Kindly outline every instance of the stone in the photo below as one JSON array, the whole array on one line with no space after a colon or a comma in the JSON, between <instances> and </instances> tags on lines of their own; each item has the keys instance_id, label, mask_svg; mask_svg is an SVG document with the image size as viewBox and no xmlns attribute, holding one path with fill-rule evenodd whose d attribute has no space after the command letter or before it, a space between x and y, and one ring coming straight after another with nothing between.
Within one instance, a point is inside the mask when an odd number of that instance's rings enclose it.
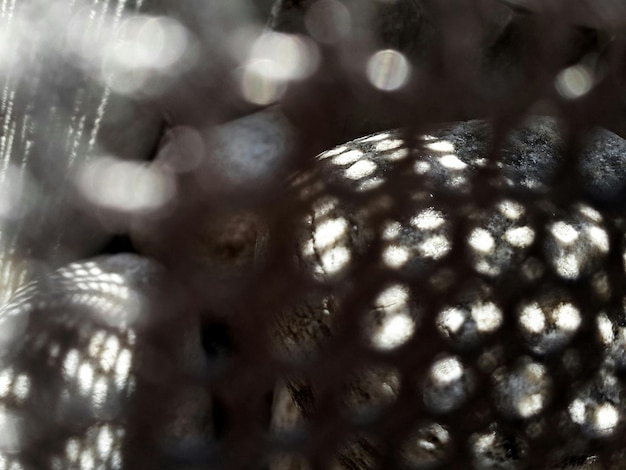
<instances>
[{"instance_id":1,"label":"stone","mask_svg":"<svg viewBox=\"0 0 626 470\"><path fill-rule=\"evenodd\" d=\"M93 467L114 469L135 468L138 463L160 458L154 451L156 445L174 446L177 442L192 438L208 438L211 430L210 404L204 391L188 377L199 375L205 365L200 343L199 323L175 283L169 281L166 272L155 262L132 255L115 255L72 263L46 275L19 289L0 312L2 335L0 339L0 415L5 425L0 444L0 460L9 468L82 468L90 461Z\"/></svg>"},{"instance_id":2,"label":"stone","mask_svg":"<svg viewBox=\"0 0 626 470\"><path fill-rule=\"evenodd\" d=\"M358 402L360 411L369 406L372 422L392 424L402 414L413 413L424 426L440 426L443 430L432 452L439 465L452 465L455 457L446 450L449 440L467 449L477 468L516 468L527 460L542 468L566 468L573 456L592 463L597 456L590 448L593 439L604 439L608 449L605 455L619 460L617 438L626 409L619 374L624 356L620 333L624 310L623 222L626 166L622 164L626 141L607 130L596 129L581 137L577 154L566 154L562 122L547 116L531 116L505 136L494 151L493 133L488 121L455 122L416 136L401 130L372 134L320 154L311 173L292 180L294 198L307 203L310 211L301 218L295 246L299 271L326 294L307 294L300 304L276 314L272 338L278 355L284 359L325 364L331 351L344 375L369 369L368 379L352 382L351 397L369 397ZM316 415L316 379L303 378L292 384L292 396L305 417ZM361 468L379 452L375 437L358 438L359 446L342 458L345 468ZM393 406L404 386L417 393L414 411ZM402 449L403 456L422 455L423 437ZM382 360L400 385L390 386L377 367L376 360ZM500 463L494 463L496 447L486 441L502 443ZM504 432L500 426L513 418L518 424ZM553 430L544 423L554 419L561 423ZM382 396L388 407L377 415ZM543 442L541 450L534 451L539 439ZM463 425L453 417L464 415ZM361 352L342 355L347 350Z\"/></svg>"}]
</instances>

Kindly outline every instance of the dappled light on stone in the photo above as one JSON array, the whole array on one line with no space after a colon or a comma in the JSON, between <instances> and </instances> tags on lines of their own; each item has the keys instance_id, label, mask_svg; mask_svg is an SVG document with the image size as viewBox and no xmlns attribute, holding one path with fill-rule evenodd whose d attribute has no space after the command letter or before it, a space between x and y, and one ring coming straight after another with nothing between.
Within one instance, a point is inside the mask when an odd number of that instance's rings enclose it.
<instances>
[{"instance_id":1,"label":"dappled light on stone","mask_svg":"<svg viewBox=\"0 0 626 470\"><path fill-rule=\"evenodd\" d=\"M618 470L624 467L626 426L626 157L623 52L626 9L590 0L542 5L538 1L438 2L415 0L54 0L5 0L0 3L0 470L266 469L275 470L332 469Z\"/></svg>"},{"instance_id":2,"label":"dappled light on stone","mask_svg":"<svg viewBox=\"0 0 626 470\"><path fill-rule=\"evenodd\" d=\"M549 226L550 236L545 244L553 267L558 274L565 279L575 279L590 272L600 261L609 250L609 242L608 235L603 226L601 216L592 209L581 205L572 219L566 220L560 220L553 223Z\"/></svg>"},{"instance_id":3,"label":"dappled light on stone","mask_svg":"<svg viewBox=\"0 0 626 470\"><path fill-rule=\"evenodd\" d=\"M347 219L335 214L338 207L337 201L332 199L319 203L319 216L309 218L308 225L314 227L310 236L303 241L302 250L303 259L313 264L313 273L322 278L331 278L347 266L351 258L351 251L348 241L351 228Z\"/></svg>"},{"instance_id":4,"label":"dappled light on stone","mask_svg":"<svg viewBox=\"0 0 626 470\"><path fill-rule=\"evenodd\" d=\"M619 395L619 391L616 387L618 379L614 376L608 375L604 372L600 372L594 381L578 391L575 398L568 406L569 418L587 435L594 438L609 438L622 423L622 417L625 411L623 400Z\"/></svg>"},{"instance_id":5,"label":"dappled light on stone","mask_svg":"<svg viewBox=\"0 0 626 470\"><path fill-rule=\"evenodd\" d=\"M406 287L401 285L393 285L382 291L378 296L375 303L375 308L366 314L364 319L366 332L372 345L378 349L387 350L399 347L411 338L416 329L416 318L415 305L410 298L410 293Z\"/></svg>"},{"instance_id":6,"label":"dappled light on stone","mask_svg":"<svg viewBox=\"0 0 626 470\"><path fill-rule=\"evenodd\" d=\"M431 207L420 211L406 223L396 221L387 223L383 229L382 237L385 241L385 248L383 252L383 263L391 268L397 269L405 266L409 269L413 266L426 262L444 257L449 251L451 246L448 237L448 226L444 214L440 211Z\"/></svg>"},{"instance_id":7,"label":"dappled light on stone","mask_svg":"<svg viewBox=\"0 0 626 470\"><path fill-rule=\"evenodd\" d=\"M21 334L2 341L0 352L3 367L0 371L0 407L10 421L3 424L7 438L16 429L11 445L0 442L0 456L9 462L15 452L30 448L42 429L55 434L63 445L63 450L53 448L42 453L40 458L46 459L46 467L59 470L97 468L122 469L126 418L139 385L149 377L153 391L158 393L159 386L145 366L152 353L147 327L153 322L164 320L153 317L155 306L150 306L163 273L158 265L133 255L119 255L70 264L18 290L11 300L0 309L0 326L7 328L20 319ZM163 377L168 375L168 363L173 363L177 353L165 346L159 353Z\"/></svg>"},{"instance_id":8,"label":"dappled light on stone","mask_svg":"<svg viewBox=\"0 0 626 470\"><path fill-rule=\"evenodd\" d=\"M418 468L421 466L425 467L438 465L444 462L451 446L451 436L448 430L444 427L438 424L428 424L417 427L403 443L400 449L401 458L408 464Z\"/></svg>"},{"instance_id":9,"label":"dappled light on stone","mask_svg":"<svg viewBox=\"0 0 626 470\"><path fill-rule=\"evenodd\" d=\"M536 117L506 135L495 175L483 181L477 175L487 170L489 124L479 121L449 125L436 132L416 135L413 149L406 148L406 138L401 131L387 131L357 139L320 154L311 179L317 181L315 191L300 193L313 199L301 230L304 243L298 249L299 266L331 290L315 302L307 301L297 309L300 324L307 326L301 344L313 343L321 361L326 343L331 347L335 330L345 342L345 323L358 319L366 340L363 346L391 361L385 368L402 363L398 378L402 388L417 387L429 416L469 412L467 422L478 420L466 444L471 451L474 468L521 468L535 439L545 438L549 430L543 416L552 416L561 399L556 394L558 379L580 384L596 366L606 371L586 387L577 385L561 411L558 434L564 436L578 428L587 439L607 438L620 432L625 408L616 397L622 385L609 371L623 371L626 363L623 307L614 294L622 289L615 284L615 264L609 259L616 230L615 218L586 196L556 203L547 196L563 152L560 130L552 118ZM446 466L447 450L456 435L447 432L443 422L416 428L401 447L397 458L420 465ZM363 377L350 382L362 408L376 410L389 378L378 375L378 389ZM365 435L345 456L346 464L366 469L379 450L374 440ZM367 283L374 276L384 289L360 294L374 300L366 304L353 283ZM559 470L573 457L565 451L546 457ZM600 184L591 178L583 181L583 194L595 194ZM420 364L418 377L412 376L404 360ZM605 131L598 131L591 140L597 152ZM356 369L369 371L370 378L380 373L373 363ZM293 395L296 402L308 389L295 385ZM375 181L371 194L363 188L363 181ZM392 177L408 184L397 192ZM421 357L420 346L427 345L432 356ZM583 335L591 351L580 350ZM596 455L584 452L586 461L595 461ZM589 340L589 318L595 319ZM499 422L525 423L500 427Z\"/></svg>"},{"instance_id":10,"label":"dappled light on stone","mask_svg":"<svg viewBox=\"0 0 626 470\"><path fill-rule=\"evenodd\" d=\"M503 320L501 311L496 304L490 301L475 300L470 304L465 303L446 308L440 312L437 318L437 327L444 336L463 345L473 345L486 335L496 332L501 325Z\"/></svg>"},{"instance_id":11,"label":"dappled light on stone","mask_svg":"<svg viewBox=\"0 0 626 470\"><path fill-rule=\"evenodd\" d=\"M500 411L506 415L526 419L539 414L548 403L550 390L550 380L545 367L540 364L523 359L511 370L500 369L495 372L494 379L496 398Z\"/></svg>"},{"instance_id":12,"label":"dappled light on stone","mask_svg":"<svg viewBox=\"0 0 626 470\"><path fill-rule=\"evenodd\" d=\"M423 395L425 404L433 411L443 413L449 412L457 408L462 405L464 401L468 399L473 389L473 378L471 374L456 357L447 357L437 360L431 367L428 376L423 386Z\"/></svg>"},{"instance_id":13,"label":"dappled light on stone","mask_svg":"<svg viewBox=\"0 0 626 470\"><path fill-rule=\"evenodd\" d=\"M554 351L565 346L569 340L576 332L582 320L580 310L563 295L556 292L542 295L535 301L525 303L519 307L519 322L522 334L527 340L531 349L535 352L541 354Z\"/></svg>"},{"instance_id":14,"label":"dappled light on stone","mask_svg":"<svg viewBox=\"0 0 626 470\"><path fill-rule=\"evenodd\" d=\"M92 427L87 431L86 438L82 441L75 439L69 439L65 447L65 452L61 455L52 459L52 470L73 469L79 470L90 468L100 468L123 469L123 463L121 451L124 434L124 429L120 426L106 424Z\"/></svg>"}]
</instances>

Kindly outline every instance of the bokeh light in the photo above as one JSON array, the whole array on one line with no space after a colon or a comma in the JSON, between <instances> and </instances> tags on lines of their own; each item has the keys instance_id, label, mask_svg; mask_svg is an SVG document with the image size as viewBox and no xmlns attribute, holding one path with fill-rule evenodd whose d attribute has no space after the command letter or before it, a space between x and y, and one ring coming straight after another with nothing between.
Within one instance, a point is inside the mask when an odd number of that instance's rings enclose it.
<instances>
[{"instance_id":1,"label":"bokeh light","mask_svg":"<svg viewBox=\"0 0 626 470\"><path fill-rule=\"evenodd\" d=\"M315 71L319 61L319 54L314 43L304 37L272 32L260 35L251 45L243 68L240 72L240 85L243 97L254 104L265 105L278 101L287 88L288 81L303 79Z\"/></svg>"},{"instance_id":2,"label":"bokeh light","mask_svg":"<svg viewBox=\"0 0 626 470\"><path fill-rule=\"evenodd\" d=\"M409 77L410 68L406 57L398 51L388 49L379 51L372 55L368 61L366 69L368 79L372 85L381 90L386 91L393 91L398 89L405 85Z\"/></svg>"},{"instance_id":3,"label":"bokeh light","mask_svg":"<svg viewBox=\"0 0 626 470\"><path fill-rule=\"evenodd\" d=\"M583 96L591 90L594 84L593 72L586 65L574 65L563 70L558 74L555 80L555 85L557 90L560 95L567 99L575 99Z\"/></svg>"},{"instance_id":4,"label":"bokeh light","mask_svg":"<svg viewBox=\"0 0 626 470\"><path fill-rule=\"evenodd\" d=\"M107 209L130 213L145 211L153 211L164 206L175 195L175 185L170 175L152 166L116 159L112 157L100 157L92 160L82 165L77 174L76 181L78 188L86 199L96 205Z\"/></svg>"}]
</instances>

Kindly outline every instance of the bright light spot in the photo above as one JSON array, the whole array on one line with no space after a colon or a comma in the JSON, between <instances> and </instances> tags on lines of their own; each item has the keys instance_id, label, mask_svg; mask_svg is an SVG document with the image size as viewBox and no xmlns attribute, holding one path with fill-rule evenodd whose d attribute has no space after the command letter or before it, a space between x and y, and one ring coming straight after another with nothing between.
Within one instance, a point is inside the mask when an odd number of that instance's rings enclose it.
<instances>
[{"instance_id":1,"label":"bright light spot","mask_svg":"<svg viewBox=\"0 0 626 470\"><path fill-rule=\"evenodd\" d=\"M321 254L320 259L321 267L317 269L319 274L335 274L347 265L350 260L351 256L349 249L343 246L338 246L325 251Z\"/></svg>"},{"instance_id":2,"label":"bright light spot","mask_svg":"<svg viewBox=\"0 0 626 470\"><path fill-rule=\"evenodd\" d=\"M457 308L448 308L440 313L439 316L438 323L449 332L453 333L457 333L460 329L465 321L465 313L461 310Z\"/></svg>"},{"instance_id":3,"label":"bright light spot","mask_svg":"<svg viewBox=\"0 0 626 470\"><path fill-rule=\"evenodd\" d=\"M317 50L315 45L298 36L273 32L269 32L260 36L252 47L250 61L262 61L272 65L262 69L264 77L271 80L282 81L305 78L314 71L318 63L318 57Z\"/></svg>"},{"instance_id":4,"label":"bright light spot","mask_svg":"<svg viewBox=\"0 0 626 470\"><path fill-rule=\"evenodd\" d=\"M158 169L134 162L124 161L108 157L94 159L84 164L79 170L76 183L83 195L91 202L104 208L128 212L156 210L161 207L173 197L175 190L174 182L169 176Z\"/></svg>"},{"instance_id":5,"label":"bright light spot","mask_svg":"<svg viewBox=\"0 0 626 470\"><path fill-rule=\"evenodd\" d=\"M375 177L360 181L357 187L357 191L369 191L378 187L385 182L386 179L375 176Z\"/></svg>"},{"instance_id":6,"label":"bright light spot","mask_svg":"<svg viewBox=\"0 0 626 470\"><path fill-rule=\"evenodd\" d=\"M376 171L377 165L372 161L368 159L363 159L358 161L351 166L345 170L344 174L348 179L358 180L369 176Z\"/></svg>"},{"instance_id":7,"label":"bright light spot","mask_svg":"<svg viewBox=\"0 0 626 470\"><path fill-rule=\"evenodd\" d=\"M132 360L132 353L127 349L123 349L117 358L114 371L115 375L115 382L118 389L122 389L126 387L129 373L130 373Z\"/></svg>"},{"instance_id":8,"label":"bright light spot","mask_svg":"<svg viewBox=\"0 0 626 470\"><path fill-rule=\"evenodd\" d=\"M326 198L321 198L315 202L313 207L313 211L316 217L320 217L326 216L337 208L338 204L338 200L334 198L324 197Z\"/></svg>"},{"instance_id":9,"label":"bright light spot","mask_svg":"<svg viewBox=\"0 0 626 470\"><path fill-rule=\"evenodd\" d=\"M541 411L544 405L545 398L543 393L536 393L534 394L526 395L519 400L517 404L517 410L519 414L522 418L527 418L537 414Z\"/></svg>"},{"instance_id":10,"label":"bright light spot","mask_svg":"<svg viewBox=\"0 0 626 470\"><path fill-rule=\"evenodd\" d=\"M439 157L439 161L441 165L449 169L456 170L462 170L466 168L467 164L460 160L456 155L452 154L446 154Z\"/></svg>"},{"instance_id":11,"label":"bright light spot","mask_svg":"<svg viewBox=\"0 0 626 470\"><path fill-rule=\"evenodd\" d=\"M579 424L583 424L585 421L585 405L583 401L579 399L576 399L569 405L568 410L571 418L575 423Z\"/></svg>"},{"instance_id":12,"label":"bright light spot","mask_svg":"<svg viewBox=\"0 0 626 470\"><path fill-rule=\"evenodd\" d=\"M126 18L120 26L114 41L110 41L104 51L104 59L102 63L102 76L108 86L119 93L134 93L144 89L150 77L152 70L168 73L180 68L181 61L190 47L190 37L187 29L174 19L167 17L155 17L135 15Z\"/></svg>"},{"instance_id":13,"label":"bright light spot","mask_svg":"<svg viewBox=\"0 0 626 470\"><path fill-rule=\"evenodd\" d=\"M611 434L618 423L620 418L618 410L611 404L606 403L599 406L595 411L593 418L593 424L595 429L599 434L606 435Z\"/></svg>"},{"instance_id":14,"label":"bright light spot","mask_svg":"<svg viewBox=\"0 0 626 470\"><path fill-rule=\"evenodd\" d=\"M338 155L343 153L347 151L348 147L344 145L342 145L322 153L319 157L320 159L324 159Z\"/></svg>"},{"instance_id":15,"label":"bright light spot","mask_svg":"<svg viewBox=\"0 0 626 470\"><path fill-rule=\"evenodd\" d=\"M110 336L106 341L102 349L99 354L99 359L100 365L104 371L108 372L112 369L114 365L120 350L120 342L116 336Z\"/></svg>"},{"instance_id":16,"label":"bright light spot","mask_svg":"<svg viewBox=\"0 0 626 470\"><path fill-rule=\"evenodd\" d=\"M498 209L502 215L504 215L507 219L516 220L520 218L524 213L524 206L516 202L512 201L503 201L498 204Z\"/></svg>"},{"instance_id":17,"label":"bright light spot","mask_svg":"<svg viewBox=\"0 0 626 470\"><path fill-rule=\"evenodd\" d=\"M373 342L375 347L385 350L395 348L406 342L412 335L415 328L415 324L412 318L406 314L396 314L384 322L382 326L375 336Z\"/></svg>"},{"instance_id":18,"label":"bright light spot","mask_svg":"<svg viewBox=\"0 0 626 470\"><path fill-rule=\"evenodd\" d=\"M106 333L103 331L98 331L91 339L88 346L88 352L91 357L96 357L100 354L100 350L106 338Z\"/></svg>"},{"instance_id":19,"label":"bright light spot","mask_svg":"<svg viewBox=\"0 0 626 470\"><path fill-rule=\"evenodd\" d=\"M352 164L360 160L363 155L363 152L357 149L351 149L353 150L346 151L336 156L332 159L333 164L338 165L347 165Z\"/></svg>"},{"instance_id":20,"label":"bright light spot","mask_svg":"<svg viewBox=\"0 0 626 470\"><path fill-rule=\"evenodd\" d=\"M91 394L94 378L94 369L90 364L85 362L79 367L77 375L78 383L81 394L86 395Z\"/></svg>"},{"instance_id":21,"label":"bright light spot","mask_svg":"<svg viewBox=\"0 0 626 470\"><path fill-rule=\"evenodd\" d=\"M478 330L484 332L491 332L496 330L502 324L502 314L499 308L493 302L487 302L485 303L476 304L471 307L471 314L476 324Z\"/></svg>"},{"instance_id":22,"label":"bright light spot","mask_svg":"<svg viewBox=\"0 0 626 470\"><path fill-rule=\"evenodd\" d=\"M535 234L533 230L527 226L522 227L517 227L508 229L503 236L504 240L515 247L522 248L528 247L534 240Z\"/></svg>"},{"instance_id":23,"label":"bright light spot","mask_svg":"<svg viewBox=\"0 0 626 470\"><path fill-rule=\"evenodd\" d=\"M555 268L558 274L562 277L568 279L575 279L579 276L580 272L580 263L578 258L575 253L559 257L554 260Z\"/></svg>"},{"instance_id":24,"label":"bright light spot","mask_svg":"<svg viewBox=\"0 0 626 470\"><path fill-rule=\"evenodd\" d=\"M402 226L399 222L394 221L390 221L385 224L382 233L382 238L385 240L393 240L397 238L400 234Z\"/></svg>"},{"instance_id":25,"label":"bright light spot","mask_svg":"<svg viewBox=\"0 0 626 470\"><path fill-rule=\"evenodd\" d=\"M404 310L409 300L409 295L408 291L404 286L398 285L394 285L384 290L378 297L376 302L376 306L387 311L391 311L392 308L397 314L398 308Z\"/></svg>"},{"instance_id":26,"label":"bright light spot","mask_svg":"<svg viewBox=\"0 0 626 470\"><path fill-rule=\"evenodd\" d=\"M521 325L530 333L541 333L545 329L546 323L546 319L544 313L537 303L533 303L526 306L521 310L520 321Z\"/></svg>"},{"instance_id":27,"label":"bright light spot","mask_svg":"<svg viewBox=\"0 0 626 470\"><path fill-rule=\"evenodd\" d=\"M401 160L405 158L409 155L409 150L405 148L402 148L383 155L383 158L388 161L397 161Z\"/></svg>"},{"instance_id":28,"label":"bright light spot","mask_svg":"<svg viewBox=\"0 0 626 470\"><path fill-rule=\"evenodd\" d=\"M433 142L430 142L424 145L427 148L438 152L451 154L455 152L455 147L453 143L449 141L445 140L438 140Z\"/></svg>"},{"instance_id":29,"label":"bright light spot","mask_svg":"<svg viewBox=\"0 0 626 470\"><path fill-rule=\"evenodd\" d=\"M392 268L399 268L403 266L410 258L410 253L407 248L396 245L392 245L384 249L382 256L384 263L388 266Z\"/></svg>"},{"instance_id":30,"label":"bright light spot","mask_svg":"<svg viewBox=\"0 0 626 470\"><path fill-rule=\"evenodd\" d=\"M567 99L573 99L578 98L588 93L592 88L594 84L593 72L587 67L583 65L575 65L565 69L558 74L555 81L556 88L560 95Z\"/></svg>"},{"instance_id":31,"label":"bright light spot","mask_svg":"<svg viewBox=\"0 0 626 470\"><path fill-rule=\"evenodd\" d=\"M602 341L605 345L609 345L615 340L615 336L613 332L612 324L607 315L603 313L598 316L597 321L597 325L600 337Z\"/></svg>"},{"instance_id":32,"label":"bright light spot","mask_svg":"<svg viewBox=\"0 0 626 470\"><path fill-rule=\"evenodd\" d=\"M116 44L116 52L119 61L130 67L152 67L162 69L169 68L179 61L187 49L189 41L188 33L185 27L172 18L165 17L129 17L121 27L121 34L123 39Z\"/></svg>"},{"instance_id":33,"label":"bright light spot","mask_svg":"<svg viewBox=\"0 0 626 470\"><path fill-rule=\"evenodd\" d=\"M418 248L420 252L423 256L435 259L438 259L444 256L450 249L450 243L446 236L441 235L437 235L428 238L420 244Z\"/></svg>"},{"instance_id":34,"label":"bright light spot","mask_svg":"<svg viewBox=\"0 0 626 470\"><path fill-rule=\"evenodd\" d=\"M403 145L405 142L401 139L388 139L379 142L374 146L375 150L379 152L383 152L395 149Z\"/></svg>"},{"instance_id":35,"label":"bright light spot","mask_svg":"<svg viewBox=\"0 0 626 470\"><path fill-rule=\"evenodd\" d=\"M64 372L68 378L73 378L77 375L78 368L80 361L80 353L75 349L73 349L68 352L66 356L63 364Z\"/></svg>"},{"instance_id":36,"label":"bright light spot","mask_svg":"<svg viewBox=\"0 0 626 470\"><path fill-rule=\"evenodd\" d=\"M463 367L457 358L449 357L440 360L434 363L431 369L431 376L438 385L446 385L458 380L463 376Z\"/></svg>"},{"instance_id":37,"label":"bright light spot","mask_svg":"<svg viewBox=\"0 0 626 470\"><path fill-rule=\"evenodd\" d=\"M536 363L530 363L508 377L506 387L502 391L507 394L510 400L516 414L523 418L527 418L536 414L541 411L545 403L547 397L548 385L545 368L541 365Z\"/></svg>"},{"instance_id":38,"label":"bright light spot","mask_svg":"<svg viewBox=\"0 0 626 470\"><path fill-rule=\"evenodd\" d=\"M402 54L394 50L388 49L376 52L369 60L367 64L367 76L372 85L379 89L386 91L392 91L401 88L407 81L409 74L409 65L407 60Z\"/></svg>"},{"instance_id":39,"label":"bright light spot","mask_svg":"<svg viewBox=\"0 0 626 470\"><path fill-rule=\"evenodd\" d=\"M104 425L98 434L96 446L99 454L103 456L109 455L114 445L115 439L112 429L109 425Z\"/></svg>"},{"instance_id":40,"label":"bright light spot","mask_svg":"<svg viewBox=\"0 0 626 470\"><path fill-rule=\"evenodd\" d=\"M89 469L93 469L95 468L95 464L93 452L91 449L87 448L81 453L80 464L80 468L85 470Z\"/></svg>"},{"instance_id":41,"label":"bright light spot","mask_svg":"<svg viewBox=\"0 0 626 470\"><path fill-rule=\"evenodd\" d=\"M478 228L473 230L469 237L469 244L477 251L484 253L488 253L492 252L495 246L495 242L491 234L487 230L480 228Z\"/></svg>"},{"instance_id":42,"label":"bright light spot","mask_svg":"<svg viewBox=\"0 0 626 470\"><path fill-rule=\"evenodd\" d=\"M305 20L306 28L314 39L320 42L328 44L334 43L346 37L350 32L352 20L349 10L340 2L336 0L321 0L313 3L306 13Z\"/></svg>"},{"instance_id":43,"label":"bright light spot","mask_svg":"<svg viewBox=\"0 0 626 470\"><path fill-rule=\"evenodd\" d=\"M11 386L13 382L13 375L14 377L13 370L10 368L2 370L0 373L0 396L4 397L8 395Z\"/></svg>"},{"instance_id":44,"label":"bright light spot","mask_svg":"<svg viewBox=\"0 0 626 470\"><path fill-rule=\"evenodd\" d=\"M25 374L21 374L16 377L15 382L13 388L13 392L16 397L20 400L24 400L28 395L30 391L31 382L29 377Z\"/></svg>"},{"instance_id":45,"label":"bright light spot","mask_svg":"<svg viewBox=\"0 0 626 470\"><path fill-rule=\"evenodd\" d=\"M476 453L482 453L486 452L494 446L495 442L496 436L495 432L490 432L492 433L479 435L475 442L474 446Z\"/></svg>"},{"instance_id":46,"label":"bright light spot","mask_svg":"<svg viewBox=\"0 0 626 470\"><path fill-rule=\"evenodd\" d=\"M581 322L581 317L579 311L570 303L563 303L554 309L552 313L553 318L557 327L566 331L571 332L575 331L579 326Z\"/></svg>"},{"instance_id":47,"label":"bright light spot","mask_svg":"<svg viewBox=\"0 0 626 470\"><path fill-rule=\"evenodd\" d=\"M408 291L404 286L398 285L394 285L384 290L378 297L374 306L383 313L382 323L376 330L372 337L372 342L376 348L387 350L395 348L405 343L413 335L416 326L414 321L409 312L409 295Z\"/></svg>"},{"instance_id":48,"label":"bright light spot","mask_svg":"<svg viewBox=\"0 0 626 470\"><path fill-rule=\"evenodd\" d=\"M443 215L440 211L434 210L433 208L429 208L420 212L417 216L413 217L410 222L414 227L418 229L427 231L434 230L440 227L445 223L445 219Z\"/></svg>"},{"instance_id":49,"label":"bright light spot","mask_svg":"<svg viewBox=\"0 0 626 470\"><path fill-rule=\"evenodd\" d=\"M315 229L313 236L315 241L315 245L318 249L322 249L331 246L340 240L344 236L348 229L348 223L346 219L342 218L336 218L324 221L318 224Z\"/></svg>"},{"instance_id":50,"label":"bright light spot","mask_svg":"<svg viewBox=\"0 0 626 470\"><path fill-rule=\"evenodd\" d=\"M70 461L74 463L78 461L79 456L80 452L80 447L79 443L77 439L71 439L67 441L65 452Z\"/></svg>"},{"instance_id":51,"label":"bright light spot","mask_svg":"<svg viewBox=\"0 0 626 470\"><path fill-rule=\"evenodd\" d=\"M102 408L106 402L106 399L108 394L109 386L105 377L100 375L95 381L94 385L91 392L91 398L94 405L98 408Z\"/></svg>"},{"instance_id":52,"label":"bright light spot","mask_svg":"<svg viewBox=\"0 0 626 470\"><path fill-rule=\"evenodd\" d=\"M579 212L595 222L602 222L602 217L600 213L596 210L588 206L580 204L578 207Z\"/></svg>"},{"instance_id":53,"label":"bright light spot","mask_svg":"<svg viewBox=\"0 0 626 470\"><path fill-rule=\"evenodd\" d=\"M607 232L603 229L597 226L589 225L585 229L591 240L593 244L597 246L603 253L609 252L609 240Z\"/></svg>"},{"instance_id":54,"label":"bright light spot","mask_svg":"<svg viewBox=\"0 0 626 470\"><path fill-rule=\"evenodd\" d=\"M240 80L240 86L243 97L249 102L260 105L267 105L277 101L281 98L286 89L286 82L271 78L272 70L275 64L271 61L266 59L257 59L247 63L243 70Z\"/></svg>"},{"instance_id":55,"label":"bright light spot","mask_svg":"<svg viewBox=\"0 0 626 470\"><path fill-rule=\"evenodd\" d=\"M378 187L384 183L384 179L379 177L372 177L374 178L367 179L360 182L357 189L360 191L368 191L374 189Z\"/></svg>"},{"instance_id":56,"label":"bright light spot","mask_svg":"<svg viewBox=\"0 0 626 470\"><path fill-rule=\"evenodd\" d=\"M561 221L552 224L550 228L551 233L560 241L564 244L569 245L573 243L578 239L579 235L578 231L571 225Z\"/></svg>"},{"instance_id":57,"label":"bright light spot","mask_svg":"<svg viewBox=\"0 0 626 470\"><path fill-rule=\"evenodd\" d=\"M430 171L431 167L430 163L425 161L419 161L415 163L414 168L416 174L420 174L421 175L425 174L429 171Z\"/></svg>"}]
</instances>

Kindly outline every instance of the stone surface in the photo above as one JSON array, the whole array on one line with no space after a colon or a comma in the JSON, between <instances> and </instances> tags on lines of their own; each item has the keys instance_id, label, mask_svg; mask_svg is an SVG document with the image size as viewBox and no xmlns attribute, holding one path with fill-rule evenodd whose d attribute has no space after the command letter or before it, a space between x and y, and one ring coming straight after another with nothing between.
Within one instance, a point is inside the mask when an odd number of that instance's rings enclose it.
<instances>
[{"instance_id":1,"label":"stone surface","mask_svg":"<svg viewBox=\"0 0 626 470\"><path fill-rule=\"evenodd\" d=\"M70 264L21 288L0 311L2 334L0 345L0 414L4 424L0 447L0 461L5 468L111 469L137 468L137 464L163 458L155 451L155 444L172 445L182 439L207 437L210 430L210 407L205 394L185 378L185 374L194 375L204 366L197 323L174 283L169 283L163 269L154 262L132 255L115 255Z\"/></svg>"},{"instance_id":2,"label":"stone surface","mask_svg":"<svg viewBox=\"0 0 626 470\"><path fill-rule=\"evenodd\" d=\"M626 409L619 376L622 365L621 324L624 314L623 220L626 167L622 163L626 141L601 128L583 137L576 157L567 155L560 121L550 117L533 116L507 135L491 165L492 133L487 121L455 123L413 138L412 148L405 143L408 136L400 131L383 132L358 139L321 154L313 174L293 180L294 197L309 203L310 212L300 220L296 254L301 272L332 294L313 296L276 316L274 340L280 356L322 364L344 348L369 352L369 356L341 356L343 374L366 370L366 375L353 383L346 408L356 404L384 422L409 411L407 401L395 408L399 384L415 393L415 413L424 423L398 458L449 466L454 458L446 446L462 447L477 468L519 468L527 458L542 468L575 468L574 456L583 468L594 463L593 439L606 440L609 459L619 466L619 438ZM366 468L380 451L375 438L363 437L340 458L346 468ZM296 403L306 416L316 416L316 378L296 381L290 386ZM384 358L396 385L371 362L376 357ZM455 412L467 417L465 424L454 423ZM381 414L375 414L382 402L389 407ZM518 425L500 428L512 418ZM544 423L558 421L554 430ZM581 173L579 181L567 179Z\"/></svg>"}]
</instances>

